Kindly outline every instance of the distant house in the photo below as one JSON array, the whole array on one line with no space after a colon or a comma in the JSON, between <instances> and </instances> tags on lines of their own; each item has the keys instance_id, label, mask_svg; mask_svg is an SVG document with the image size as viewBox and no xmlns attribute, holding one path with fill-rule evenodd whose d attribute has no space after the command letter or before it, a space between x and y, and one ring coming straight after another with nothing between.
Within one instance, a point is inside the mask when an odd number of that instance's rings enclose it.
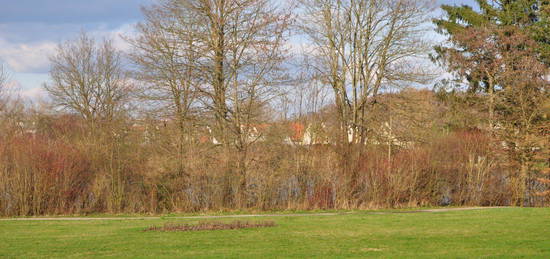
<instances>
[{"instance_id":1,"label":"distant house","mask_svg":"<svg viewBox=\"0 0 550 259\"><path fill-rule=\"evenodd\" d=\"M329 130L325 123L321 122L317 123L312 123L290 122L288 123L259 124L241 125L238 130L244 134L246 143L262 143L275 141L279 143L294 146L328 145L333 144L335 140L330 137ZM379 133L377 138L374 138L366 142L373 144L385 145L389 143L396 146L406 146L410 144L400 140L394 135L389 123L384 123L377 132ZM210 126L203 126L196 129L194 137L198 143L205 144L221 145L222 142ZM145 143L151 142L161 128L166 128L167 122L164 122L151 125L139 123L132 124L133 131L142 132ZM354 140L353 129L348 129L348 139L350 143Z\"/></svg>"},{"instance_id":2,"label":"distant house","mask_svg":"<svg viewBox=\"0 0 550 259\"><path fill-rule=\"evenodd\" d=\"M246 139L247 143L264 142L268 140L268 136L274 131L276 127L282 128L282 138L279 139L283 144L303 146L321 144L328 144L330 143L325 132L325 125L323 124L316 125L312 124L304 125L303 123L295 122L284 124L263 124L241 125L239 130L246 135ZM206 126L206 134L200 135L199 139L200 143L210 143L216 145L222 144L222 142L217 139L211 127Z\"/></svg>"},{"instance_id":3,"label":"distant house","mask_svg":"<svg viewBox=\"0 0 550 259\"><path fill-rule=\"evenodd\" d=\"M301 123L293 122L287 125L288 135L284 138L283 142L284 144L293 145L301 145L303 142L305 130L305 126Z\"/></svg>"}]
</instances>

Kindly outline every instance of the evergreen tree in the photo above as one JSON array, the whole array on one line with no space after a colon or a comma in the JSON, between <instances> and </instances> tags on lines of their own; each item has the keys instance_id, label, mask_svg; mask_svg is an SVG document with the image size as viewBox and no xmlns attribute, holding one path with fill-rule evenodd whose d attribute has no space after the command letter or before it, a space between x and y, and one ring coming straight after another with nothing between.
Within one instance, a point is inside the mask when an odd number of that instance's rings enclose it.
<instances>
[{"instance_id":1,"label":"evergreen tree","mask_svg":"<svg viewBox=\"0 0 550 259\"><path fill-rule=\"evenodd\" d=\"M479 10L467 5L453 6L444 4L441 8L445 11L446 17L441 19L435 19L434 22L437 26L439 33L450 36L452 42L453 36L469 28L476 27L485 27L491 24L497 26L516 26L525 30L539 45L538 52L542 61L550 66L550 0L476 0ZM435 49L440 56L445 50L445 47L439 46ZM458 48L464 48L459 44L453 42Z\"/></svg>"},{"instance_id":2,"label":"evergreen tree","mask_svg":"<svg viewBox=\"0 0 550 259\"><path fill-rule=\"evenodd\" d=\"M449 37L449 41L435 48L438 55L434 58L457 76L460 83L464 78L468 83L468 91L474 96L480 97L478 103L487 108L488 130L504 144L504 149L508 155L507 161L512 171L510 183L515 205L534 205L537 201L533 194L540 192L549 181L541 178L537 184L533 177L546 171L548 164L544 159L544 154L548 154L547 126L549 121L544 112L544 104L550 100L549 78L550 50L550 1L532 0L499 0L493 1L477 0L478 10L466 5L458 6L443 5L443 9L447 14L445 18L434 20L439 32Z\"/></svg>"}]
</instances>

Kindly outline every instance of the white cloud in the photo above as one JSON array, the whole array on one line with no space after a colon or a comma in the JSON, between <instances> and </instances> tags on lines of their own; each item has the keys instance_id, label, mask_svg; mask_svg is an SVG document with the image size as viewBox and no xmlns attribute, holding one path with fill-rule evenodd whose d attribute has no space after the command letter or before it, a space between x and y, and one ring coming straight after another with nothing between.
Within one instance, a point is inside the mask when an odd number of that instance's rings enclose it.
<instances>
[{"instance_id":1,"label":"white cloud","mask_svg":"<svg viewBox=\"0 0 550 259\"><path fill-rule=\"evenodd\" d=\"M49 67L49 62L48 57L55 52L56 44L53 42L36 42L21 44L14 44L1 39L0 40L0 59L6 63L13 72L20 73L44 73L48 71Z\"/></svg>"},{"instance_id":2,"label":"white cloud","mask_svg":"<svg viewBox=\"0 0 550 259\"><path fill-rule=\"evenodd\" d=\"M23 97L31 99L46 95L44 91L40 90L43 83L48 80L48 72L50 68L49 57L55 53L58 43L62 41L75 39L78 35L78 31L68 29L75 29L67 24L67 30L58 30L61 28L55 27L49 28L54 35L58 31L70 31L61 37L53 37L58 39L32 40L20 41L14 38L7 37L2 33L0 29L0 64L5 64L14 80L10 83L13 88L17 88L17 94ZM111 39L117 49L124 51L129 51L130 46L121 36L130 36L134 34L134 23L128 23L115 28L110 28L106 25L100 25L88 31L91 37L101 40L102 38Z\"/></svg>"},{"instance_id":3,"label":"white cloud","mask_svg":"<svg viewBox=\"0 0 550 259\"><path fill-rule=\"evenodd\" d=\"M20 90L22 87L20 82L16 80L11 80L6 82L3 89L1 89L10 93L12 93Z\"/></svg>"},{"instance_id":4,"label":"white cloud","mask_svg":"<svg viewBox=\"0 0 550 259\"><path fill-rule=\"evenodd\" d=\"M47 97L47 92L42 88L40 87L36 87L38 88L33 88L25 90L20 91L20 95L23 99L32 100L36 100L44 98L46 95Z\"/></svg>"},{"instance_id":5,"label":"white cloud","mask_svg":"<svg viewBox=\"0 0 550 259\"><path fill-rule=\"evenodd\" d=\"M41 87L25 88L21 82L17 80L9 80L5 85L4 91L5 96L7 96L18 99L20 98L26 101L33 101L40 100L44 99L48 95L44 88Z\"/></svg>"},{"instance_id":6,"label":"white cloud","mask_svg":"<svg viewBox=\"0 0 550 259\"><path fill-rule=\"evenodd\" d=\"M105 28L101 28L91 31L91 35L98 39L104 38L112 40L115 47L119 50L123 51L127 51L131 49L130 45L122 36L133 36L135 33L135 23L128 23L114 29L109 30Z\"/></svg>"},{"instance_id":7,"label":"white cloud","mask_svg":"<svg viewBox=\"0 0 550 259\"><path fill-rule=\"evenodd\" d=\"M30 41L21 42L13 41L8 38L0 37L0 61L8 65L11 70L16 73L47 73L49 70L49 56L55 53L58 42L54 40ZM125 35L132 35L134 32L134 24L128 23L113 29L101 26L89 31L90 35L98 39L105 38L112 39L116 48L125 51L130 49L129 44L120 36ZM71 40L77 37L77 32L70 35L65 35L63 38Z\"/></svg>"}]
</instances>

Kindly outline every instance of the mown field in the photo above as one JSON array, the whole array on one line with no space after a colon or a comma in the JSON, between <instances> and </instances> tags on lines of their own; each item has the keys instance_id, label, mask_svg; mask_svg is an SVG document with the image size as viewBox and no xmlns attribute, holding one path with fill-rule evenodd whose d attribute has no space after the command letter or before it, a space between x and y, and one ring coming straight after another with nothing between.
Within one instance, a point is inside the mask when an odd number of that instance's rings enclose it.
<instances>
[{"instance_id":1,"label":"mown field","mask_svg":"<svg viewBox=\"0 0 550 259\"><path fill-rule=\"evenodd\" d=\"M550 258L550 208L500 208L496 209L426 213L402 213L380 214L369 212L360 212L331 216L279 217L245 218L239 220L256 221L273 220L278 226L265 228L185 232L145 232L146 227L161 226L167 223L196 223L198 219L176 219L168 217L150 220L46 221L0 221L0 257L15 258L48 257L53 258L68 257L157 258L308 258L418 257L429 258L439 257L466 258L478 257L506 258ZM231 222L238 218L215 220Z\"/></svg>"}]
</instances>

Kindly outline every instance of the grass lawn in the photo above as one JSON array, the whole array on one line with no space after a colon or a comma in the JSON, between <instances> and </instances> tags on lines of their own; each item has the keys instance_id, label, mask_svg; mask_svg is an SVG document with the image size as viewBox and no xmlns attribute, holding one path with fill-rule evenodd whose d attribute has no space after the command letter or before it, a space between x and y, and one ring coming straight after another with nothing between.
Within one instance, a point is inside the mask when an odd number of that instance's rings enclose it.
<instances>
[{"instance_id":1,"label":"grass lawn","mask_svg":"<svg viewBox=\"0 0 550 259\"><path fill-rule=\"evenodd\" d=\"M255 221L271 220L276 222L277 227L250 229L185 232L143 232L146 227L161 226L167 223L195 223L196 219L173 219L167 218L152 220L72 221L0 221L0 257L48 257L57 258L61 257L168 258L221 258L282 258L286 257L307 258L332 257L421 257L428 258L441 257L464 258L479 257L508 258L550 258L550 209L518 208L502 208L485 210L425 213L377 214L361 212L335 216L280 217L266 218L247 218L242 220ZM232 221L237 219L221 219L215 221Z\"/></svg>"}]
</instances>

